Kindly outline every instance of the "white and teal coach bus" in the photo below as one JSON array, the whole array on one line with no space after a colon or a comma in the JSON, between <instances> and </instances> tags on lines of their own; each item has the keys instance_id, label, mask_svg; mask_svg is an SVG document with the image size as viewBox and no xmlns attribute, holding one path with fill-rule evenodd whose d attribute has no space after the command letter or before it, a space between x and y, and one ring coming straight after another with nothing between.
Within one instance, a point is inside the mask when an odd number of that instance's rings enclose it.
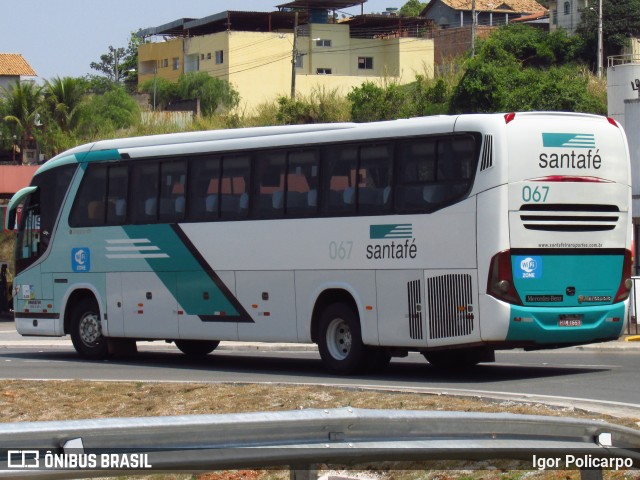
<instances>
[{"instance_id":1,"label":"white and teal coach bus","mask_svg":"<svg viewBox=\"0 0 640 480\"><path fill-rule=\"evenodd\" d=\"M208 355L221 341L316 342L325 365L336 373L382 368L392 357L420 351L435 366L463 366L493 360L496 348L544 349L617 339L623 330L631 282L630 162L625 134L614 120L592 115L561 113L513 113L430 117L365 124L333 124L253 128L108 140L77 147L46 162L36 173L30 186L17 193L9 203L8 225L13 225L19 204L14 293L16 327L21 335L69 336L81 356L97 360L138 341L167 340L189 355Z\"/></svg>"}]
</instances>

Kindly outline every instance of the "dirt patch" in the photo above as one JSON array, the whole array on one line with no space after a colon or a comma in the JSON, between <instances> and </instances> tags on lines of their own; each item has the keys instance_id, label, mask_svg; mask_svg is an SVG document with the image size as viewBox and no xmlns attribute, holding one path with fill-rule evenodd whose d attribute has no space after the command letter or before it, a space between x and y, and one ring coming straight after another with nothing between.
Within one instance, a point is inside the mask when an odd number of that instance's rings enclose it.
<instances>
[{"instance_id":1,"label":"dirt patch","mask_svg":"<svg viewBox=\"0 0 640 480\"><path fill-rule=\"evenodd\" d=\"M367 389L303 385L297 386L270 384L169 383L81 381L41 381L8 380L0 382L0 422L44 421L95 418L136 417L174 415L239 413L262 411L280 411L313 408L334 408L345 407L387 409L480 412L506 412L518 414L565 416L591 419L596 418L636 429L640 418L621 418L582 411L578 409L553 407L541 404L520 403L512 401L488 401L480 399L420 393L384 392Z\"/></svg>"}]
</instances>

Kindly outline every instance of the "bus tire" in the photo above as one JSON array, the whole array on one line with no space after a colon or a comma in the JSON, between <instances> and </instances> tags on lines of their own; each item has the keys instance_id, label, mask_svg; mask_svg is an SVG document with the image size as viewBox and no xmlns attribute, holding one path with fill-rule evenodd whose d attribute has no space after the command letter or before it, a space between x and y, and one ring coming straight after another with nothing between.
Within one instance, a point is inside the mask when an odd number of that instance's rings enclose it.
<instances>
[{"instance_id":1,"label":"bus tire","mask_svg":"<svg viewBox=\"0 0 640 480\"><path fill-rule=\"evenodd\" d=\"M319 322L318 346L320 355L325 366L332 372L338 374L351 374L363 370L367 357L368 350L362 342L359 318L351 306L344 303L335 303L327 306L322 313Z\"/></svg>"},{"instance_id":2,"label":"bus tire","mask_svg":"<svg viewBox=\"0 0 640 480\"><path fill-rule=\"evenodd\" d=\"M203 357L214 351L219 345L219 341L193 340L176 340L175 343L178 349L183 353L191 357Z\"/></svg>"},{"instance_id":3,"label":"bus tire","mask_svg":"<svg viewBox=\"0 0 640 480\"><path fill-rule=\"evenodd\" d=\"M109 353L107 339L103 336L99 309L96 301L92 298L82 298L73 308L71 314L70 333L73 345L78 354L85 358L90 359L98 360L107 358Z\"/></svg>"},{"instance_id":4,"label":"bus tire","mask_svg":"<svg viewBox=\"0 0 640 480\"><path fill-rule=\"evenodd\" d=\"M365 367L366 371L370 373L377 373L383 370L387 367L390 362L392 357L386 348L382 347L367 347L367 354L368 356L367 363Z\"/></svg>"}]
</instances>

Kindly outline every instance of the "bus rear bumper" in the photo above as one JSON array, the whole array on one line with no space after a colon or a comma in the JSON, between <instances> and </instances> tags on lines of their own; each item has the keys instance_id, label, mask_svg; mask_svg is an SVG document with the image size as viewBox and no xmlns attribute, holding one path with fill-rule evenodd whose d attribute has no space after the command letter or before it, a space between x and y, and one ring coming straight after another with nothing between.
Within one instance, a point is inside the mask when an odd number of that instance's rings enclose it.
<instances>
[{"instance_id":1,"label":"bus rear bumper","mask_svg":"<svg viewBox=\"0 0 640 480\"><path fill-rule=\"evenodd\" d=\"M542 345L577 344L583 344L618 338L622 334L626 316L626 301L618 304L587 307L571 308L526 307L511 305L510 322L506 342L529 342Z\"/></svg>"},{"instance_id":2,"label":"bus rear bumper","mask_svg":"<svg viewBox=\"0 0 640 480\"><path fill-rule=\"evenodd\" d=\"M15 312L15 322L16 330L19 334L27 336L53 336L57 337L64 336L64 333L60 327L60 315L51 313L52 314L31 313L23 312Z\"/></svg>"}]
</instances>

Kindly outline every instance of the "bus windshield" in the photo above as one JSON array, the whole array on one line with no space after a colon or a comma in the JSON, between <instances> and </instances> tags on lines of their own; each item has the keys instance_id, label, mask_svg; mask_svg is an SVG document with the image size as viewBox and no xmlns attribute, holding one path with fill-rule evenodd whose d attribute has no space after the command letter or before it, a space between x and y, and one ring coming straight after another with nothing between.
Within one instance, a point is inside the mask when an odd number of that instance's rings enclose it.
<instances>
[{"instance_id":1,"label":"bus windshield","mask_svg":"<svg viewBox=\"0 0 640 480\"><path fill-rule=\"evenodd\" d=\"M75 172L77 165L69 165L61 168L51 170L35 175L31 184L37 188L24 199L21 217L18 226L18 233L16 241L15 262L16 273L21 272L40 258L47 249L58 214L74 172Z\"/></svg>"}]
</instances>

